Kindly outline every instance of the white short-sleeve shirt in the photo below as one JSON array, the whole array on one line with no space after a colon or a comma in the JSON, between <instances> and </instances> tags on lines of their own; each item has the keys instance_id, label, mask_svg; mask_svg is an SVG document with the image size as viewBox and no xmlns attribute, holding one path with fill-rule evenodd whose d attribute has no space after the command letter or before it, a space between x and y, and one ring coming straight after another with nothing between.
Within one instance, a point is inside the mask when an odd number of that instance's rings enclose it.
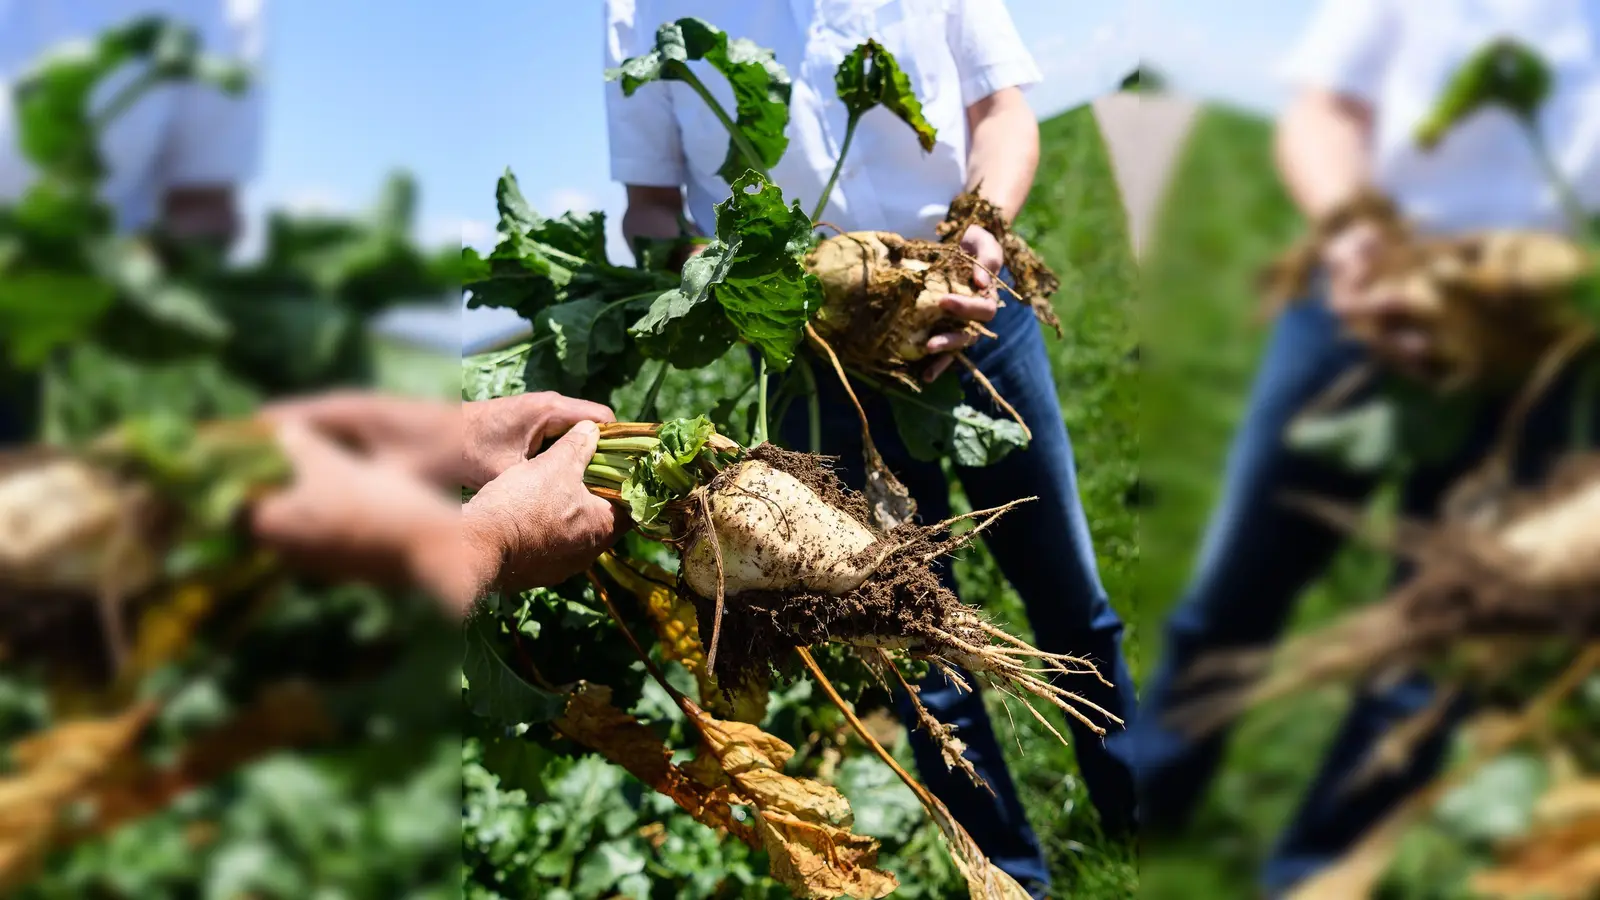
<instances>
[{"instance_id":1,"label":"white short-sleeve shirt","mask_svg":"<svg viewBox=\"0 0 1600 900\"><path fill-rule=\"evenodd\" d=\"M131 230L150 225L158 216L162 197L173 188L243 183L257 172L261 140L261 96L254 86L242 97L230 97L213 88L199 85L166 85L152 91L115 121L103 137L101 150L109 170L102 197L116 211L119 227ZM13 201L24 192L36 174L17 146L11 92L15 80L29 71L42 55L65 43L91 40L105 30L145 14L162 14L196 27L206 51L255 67L261 62L260 0L0 0L0 203ZM137 73L130 67L107 78L95 92L96 103L102 103Z\"/></svg>"},{"instance_id":2,"label":"white short-sleeve shirt","mask_svg":"<svg viewBox=\"0 0 1600 900\"><path fill-rule=\"evenodd\" d=\"M936 147L924 154L912 129L884 108L873 109L859 121L845 165L822 218L844 229L888 229L908 236L929 237L965 184L967 145L966 107L1003 88L1035 84L1041 76L1000 0L607 0L606 65L650 51L658 25L691 15L772 50L793 79L788 150L770 174L789 200L797 199L808 213L814 206L837 159L846 124L846 112L835 92L834 73L847 52L872 37L892 52L908 76L929 123L938 131ZM687 84L672 82L647 84L625 99L617 82L606 88L612 178L627 185L685 186L691 219L707 234L714 230L714 208L731 190L718 173L729 146L726 130ZM727 80L703 61L690 64L731 115L734 105Z\"/></svg>"},{"instance_id":3,"label":"white short-sleeve shirt","mask_svg":"<svg viewBox=\"0 0 1600 900\"><path fill-rule=\"evenodd\" d=\"M1535 48L1550 63L1555 77L1554 92L1538 123L1554 158L1589 210L1600 210L1600 3L1595 0L1325 0L1285 62L1285 73L1297 86L1330 89L1368 102L1375 110L1374 178L1422 227L1439 232L1488 227L1566 228L1566 219L1518 123L1503 110L1489 109L1465 122L1430 153L1416 147L1413 134L1454 71L1472 54L1497 36L1511 36Z\"/></svg>"}]
</instances>

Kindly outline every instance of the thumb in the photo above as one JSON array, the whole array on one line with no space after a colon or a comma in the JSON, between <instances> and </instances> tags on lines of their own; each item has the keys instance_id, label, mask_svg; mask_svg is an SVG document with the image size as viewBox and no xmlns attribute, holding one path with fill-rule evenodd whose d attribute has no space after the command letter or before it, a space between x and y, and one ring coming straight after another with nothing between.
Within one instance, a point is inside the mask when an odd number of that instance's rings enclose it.
<instances>
[{"instance_id":1,"label":"thumb","mask_svg":"<svg viewBox=\"0 0 1600 900\"><path fill-rule=\"evenodd\" d=\"M280 423L276 430L276 437L280 447L293 466L298 477L307 469L330 463L338 464L347 458L347 454L336 444L320 435L309 425L299 420L287 420Z\"/></svg>"},{"instance_id":2,"label":"thumb","mask_svg":"<svg viewBox=\"0 0 1600 900\"><path fill-rule=\"evenodd\" d=\"M552 444L537 457L559 467L573 470L581 473L589 464L595 452L599 437L598 425L591 421L579 421L566 434Z\"/></svg>"}]
</instances>

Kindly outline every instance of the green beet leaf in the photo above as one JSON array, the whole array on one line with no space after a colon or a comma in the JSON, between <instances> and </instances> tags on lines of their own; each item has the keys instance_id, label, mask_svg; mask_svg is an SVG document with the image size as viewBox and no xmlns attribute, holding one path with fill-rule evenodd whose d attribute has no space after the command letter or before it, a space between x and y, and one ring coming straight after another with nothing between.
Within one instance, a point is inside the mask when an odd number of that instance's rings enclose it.
<instances>
[{"instance_id":1,"label":"green beet leaf","mask_svg":"<svg viewBox=\"0 0 1600 900\"><path fill-rule=\"evenodd\" d=\"M625 96L631 96L641 85L656 81L680 81L688 83L710 103L712 96L687 63L703 59L727 78L735 97L736 113L733 122L726 121L726 112L714 106L733 132L726 157L718 173L731 184L747 169L770 170L781 158L788 144L786 130L792 86L788 72L777 63L772 52L746 39L730 39L725 32L698 18L684 18L661 25L657 32L655 48L645 54L625 60L621 66L606 71L607 81L620 81Z\"/></svg>"},{"instance_id":2,"label":"green beet leaf","mask_svg":"<svg viewBox=\"0 0 1600 900\"><path fill-rule=\"evenodd\" d=\"M680 279L664 268L664 256L658 253L648 269L611 264L606 252L604 215L567 213L550 219L538 213L522 194L513 173L508 169L497 183L496 198L500 216L498 244L486 258L471 247L462 249L458 265L469 308L510 308L533 324L533 335L514 358L496 354L495 370L521 369L516 378L528 389L550 389L607 402L611 388L635 377L642 358L628 339L625 326L650 309L651 302ZM510 383L504 377L492 376L498 384Z\"/></svg>"},{"instance_id":3,"label":"green beet leaf","mask_svg":"<svg viewBox=\"0 0 1600 900\"><path fill-rule=\"evenodd\" d=\"M1536 51L1512 39L1504 38L1493 42L1473 55L1453 74L1431 112L1417 130L1416 139L1423 148L1431 149L1463 121L1486 107L1501 106L1525 122L1531 123L1551 92L1552 75L1548 65Z\"/></svg>"},{"instance_id":4,"label":"green beet leaf","mask_svg":"<svg viewBox=\"0 0 1600 900\"><path fill-rule=\"evenodd\" d=\"M916 133L924 152L933 150L937 132L924 118L920 102L912 90L909 79L890 52L875 41L869 40L849 53L837 68L835 77L837 93L853 121L877 105L882 105L908 124Z\"/></svg>"},{"instance_id":5,"label":"green beet leaf","mask_svg":"<svg viewBox=\"0 0 1600 900\"><path fill-rule=\"evenodd\" d=\"M958 465L970 467L984 467L998 461L1015 449L1026 448L1028 441L1022 429L1015 421L994 418L967 404L959 380L947 375L926 386L917 395L894 388L886 392L898 432L912 456L921 460L932 461L947 457Z\"/></svg>"},{"instance_id":6,"label":"green beet leaf","mask_svg":"<svg viewBox=\"0 0 1600 900\"><path fill-rule=\"evenodd\" d=\"M46 270L8 274L0 280L0 341L11 364L23 369L31 369L43 363L53 349L81 339L115 302L115 291L110 285L88 274Z\"/></svg>"},{"instance_id":7,"label":"green beet leaf","mask_svg":"<svg viewBox=\"0 0 1600 900\"><path fill-rule=\"evenodd\" d=\"M1392 398L1382 397L1351 409L1300 418L1292 422L1286 433L1286 443L1292 450L1333 463L1351 472L1377 475L1391 470L1400 460L1399 406Z\"/></svg>"},{"instance_id":8,"label":"green beet leaf","mask_svg":"<svg viewBox=\"0 0 1600 900\"><path fill-rule=\"evenodd\" d=\"M756 347L771 366L781 370L790 365L809 319L821 305L821 282L804 270L804 256L811 245L812 225L797 204L785 207L780 189L752 171L735 183L732 197L717 206L717 241L685 265L679 288L663 293L631 331L646 356L665 359L679 369L703 367L722 355L737 337Z\"/></svg>"},{"instance_id":9,"label":"green beet leaf","mask_svg":"<svg viewBox=\"0 0 1600 900\"><path fill-rule=\"evenodd\" d=\"M471 710L476 715L507 726L548 722L560 716L565 709L565 697L527 682L509 664L500 645L501 622L499 618L480 612L469 619L465 626L466 647L461 671L470 686L467 696Z\"/></svg>"},{"instance_id":10,"label":"green beet leaf","mask_svg":"<svg viewBox=\"0 0 1600 900\"><path fill-rule=\"evenodd\" d=\"M735 258L724 244L715 243L684 264L680 285L656 298L645 315L629 329L646 357L665 360L676 368L688 370L707 366L722 356L740 335L711 294L712 286L726 278Z\"/></svg>"},{"instance_id":11,"label":"green beet leaf","mask_svg":"<svg viewBox=\"0 0 1600 900\"><path fill-rule=\"evenodd\" d=\"M635 523L644 526L655 524L668 503L687 497L701 482L700 474L692 469L702 456L714 463L714 452L706 446L716 428L706 415L689 419L677 419L663 423L657 432L658 445L634 466L620 489L622 496L629 504Z\"/></svg>"}]
</instances>

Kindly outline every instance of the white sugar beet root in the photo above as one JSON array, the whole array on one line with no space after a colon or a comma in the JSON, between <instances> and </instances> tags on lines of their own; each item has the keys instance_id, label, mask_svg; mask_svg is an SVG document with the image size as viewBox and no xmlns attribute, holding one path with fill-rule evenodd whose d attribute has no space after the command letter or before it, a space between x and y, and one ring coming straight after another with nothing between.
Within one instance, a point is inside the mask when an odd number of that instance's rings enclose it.
<instances>
[{"instance_id":1,"label":"white sugar beet root","mask_svg":"<svg viewBox=\"0 0 1600 900\"><path fill-rule=\"evenodd\" d=\"M723 594L798 589L834 595L843 594L860 586L891 548L886 544L875 554L865 553L880 541L867 527L823 501L801 481L760 461L741 462L728 478L708 493L709 525L694 532L682 555L682 578L696 593L709 598L717 597L719 576Z\"/></svg>"}]
</instances>

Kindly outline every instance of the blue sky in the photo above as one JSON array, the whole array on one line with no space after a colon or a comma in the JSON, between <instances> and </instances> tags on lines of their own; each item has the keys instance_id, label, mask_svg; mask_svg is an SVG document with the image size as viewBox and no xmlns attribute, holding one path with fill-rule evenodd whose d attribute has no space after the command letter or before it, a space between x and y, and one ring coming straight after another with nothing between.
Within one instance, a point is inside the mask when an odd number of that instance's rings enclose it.
<instances>
[{"instance_id":1,"label":"blue sky","mask_svg":"<svg viewBox=\"0 0 1600 900\"><path fill-rule=\"evenodd\" d=\"M602 101L600 0L484 0L458 5L435 0L264 0L267 26L267 141L262 176L249 192L251 208L347 209L366 205L390 168L408 166L422 182L421 237L431 241L492 242L493 182L507 165L514 168L529 199L541 210L602 209L613 222L620 211L621 188L608 182ZM1008 7L1046 76L1030 98L1042 116L1077 106L1108 89L1142 54L1168 73L1181 90L1269 111L1279 97L1268 77L1268 65L1304 22L1310 0L1010 0ZM465 322L467 336L505 324L505 319L473 313Z\"/></svg>"}]
</instances>

